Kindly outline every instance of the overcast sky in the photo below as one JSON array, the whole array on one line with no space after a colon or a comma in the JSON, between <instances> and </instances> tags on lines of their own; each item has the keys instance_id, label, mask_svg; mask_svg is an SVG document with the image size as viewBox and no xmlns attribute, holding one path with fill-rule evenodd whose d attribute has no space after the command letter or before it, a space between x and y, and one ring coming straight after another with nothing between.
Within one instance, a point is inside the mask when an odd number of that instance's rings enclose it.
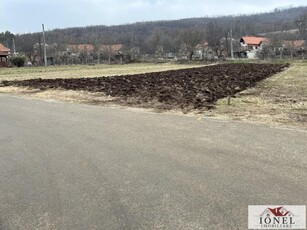
<instances>
[{"instance_id":1,"label":"overcast sky","mask_svg":"<svg viewBox=\"0 0 307 230\"><path fill-rule=\"evenodd\" d=\"M0 0L0 32L8 30L14 33L19 33L36 32L41 30L41 24L44 23L47 30L58 28L62 28L94 25L114 25L145 21L178 19L196 17L244 14L263 12L268 12L278 7L297 6L307 5L307 0L215 0Z\"/></svg>"}]
</instances>

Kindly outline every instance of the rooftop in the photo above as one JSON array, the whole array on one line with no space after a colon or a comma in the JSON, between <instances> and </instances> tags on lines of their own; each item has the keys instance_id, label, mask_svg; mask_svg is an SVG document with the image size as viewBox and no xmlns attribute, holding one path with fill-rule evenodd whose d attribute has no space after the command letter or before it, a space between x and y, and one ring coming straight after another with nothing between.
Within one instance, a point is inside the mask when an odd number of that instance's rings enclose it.
<instances>
[{"instance_id":1,"label":"rooftop","mask_svg":"<svg viewBox=\"0 0 307 230\"><path fill-rule=\"evenodd\" d=\"M69 50L76 52L83 52L81 51L85 52L83 51L89 52L94 50L94 46L90 44L68 44L67 46Z\"/></svg>"},{"instance_id":2,"label":"rooftop","mask_svg":"<svg viewBox=\"0 0 307 230\"><path fill-rule=\"evenodd\" d=\"M307 46L307 41L303 40L295 40L291 41L284 41L283 44L284 46L296 48Z\"/></svg>"},{"instance_id":3,"label":"rooftop","mask_svg":"<svg viewBox=\"0 0 307 230\"><path fill-rule=\"evenodd\" d=\"M241 42L243 42L248 45L258 45L263 42L267 41L267 38L263 37L248 36L244 36L241 38Z\"/></svg>"},{"instance_id":4,"label":"rooftop","mask_svg":"<svg viewBox=\"0 0 307 230\"><path fill-rule=\"evenodd\" d=\"M0 42L0 53L9 53L10 51L10 49L6 47L2 44Z\"/></svg>"},{"instance_id":5,"label":"rooftop","mask_svg":"<svg viewBox=\"0 0 307 230\"><path fill-rule=\"evenodd\" d=\"M110 52L115 53L121 51L123 47L123 44L115 44L113 45L101 45L100 48L101 50Z\"/></svg>"}]
</instances>

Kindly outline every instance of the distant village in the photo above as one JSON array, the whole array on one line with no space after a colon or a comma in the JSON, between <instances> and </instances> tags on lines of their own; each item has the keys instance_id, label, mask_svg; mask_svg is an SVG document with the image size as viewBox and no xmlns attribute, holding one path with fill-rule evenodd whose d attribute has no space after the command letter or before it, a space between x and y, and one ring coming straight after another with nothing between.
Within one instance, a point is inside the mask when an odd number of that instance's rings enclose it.
<instances>
[{"instance_id":1,"label":"distant village","mask_svg":"<svg viewBox=\"0 0 307 230\"><path fill-rule=\"evenodd\" d=\"M203 61L211 61L222 60L231 58L238 59L274 59L299 58L306 59L307 40L276 40L268 37L250 36L247 35L237 39L222 38L215 46L209 46L207 40L190 47L186 44L182 44L177 53L165 53L162 46L157 47L155 54L141 54L140 48L136 46L131 48L126 47L122 44L99 45L87 44L45 44L47 61L49 65L95 64L107 63L110 64L119 64L146 61L186 61L190 60ZM25 66L36 66L43 65L44 61L44 43L37 43L33 45L33 51L28 53L19 53L18 50L12 50L8 48L3 44L0 44L0 67L10 67L16 65L12 61L15 56L23 56Z\"/></svg>"}]
</instances>

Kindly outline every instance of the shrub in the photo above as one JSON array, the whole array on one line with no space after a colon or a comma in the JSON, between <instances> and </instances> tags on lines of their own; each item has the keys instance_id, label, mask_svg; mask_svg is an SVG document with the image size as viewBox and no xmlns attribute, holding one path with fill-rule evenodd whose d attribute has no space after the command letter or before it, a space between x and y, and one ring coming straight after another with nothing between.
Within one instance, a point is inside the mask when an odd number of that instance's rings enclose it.
<instances>
[{"instance_id":1,"label":"shrub","mask_svg":"<svg viewBox=\"0 0 307 230\"><path fill-rule=\"evenodd\" d=\"M18 57L14 57L11 59L11 63L16 66L19 67L23 67L25 62L25 58L20 56L16 56Z\"/></svg>"}]
</instances>

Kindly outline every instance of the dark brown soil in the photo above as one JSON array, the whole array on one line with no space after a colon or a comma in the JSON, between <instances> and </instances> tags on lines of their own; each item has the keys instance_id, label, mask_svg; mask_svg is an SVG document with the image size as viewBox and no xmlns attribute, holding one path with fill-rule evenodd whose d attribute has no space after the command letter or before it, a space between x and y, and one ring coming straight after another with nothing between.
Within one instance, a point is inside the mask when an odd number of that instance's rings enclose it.
<instances>
[{"instance_id":1,"label":"dark brown soil","mask_svg":"<svg viewBox=\"0 0 307 230\"><path fill-rule=\"evenodd\" d=\"M273 64L222 64L218 65L197 68L176 70L162 72L141 74L120 76L88 78L68 79L56 78L58 79L34 79L18 81L3 81L0 86L20 86L34 88L43 90L50 89L56 89L83 90L91 92L101 92L107 95L117 98L117 102L137 106L147 107L153 103L160 104L165 109L174 109L191 110L195 109L199 110L210 107L219 99L230 95L232 96L241 91L254 86L257 82L262 80L284 70L289 65Z\"/></svg>"}]
</instances>

